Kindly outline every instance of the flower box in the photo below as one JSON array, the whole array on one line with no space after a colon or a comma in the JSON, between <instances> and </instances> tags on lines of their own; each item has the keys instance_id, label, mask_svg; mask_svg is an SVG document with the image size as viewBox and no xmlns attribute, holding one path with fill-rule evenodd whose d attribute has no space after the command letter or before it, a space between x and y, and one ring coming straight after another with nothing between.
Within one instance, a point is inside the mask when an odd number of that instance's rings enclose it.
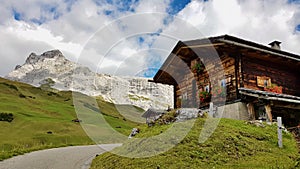
<instances>
[{"instance_id":1,"label":"flower box","mask_svg":"<svg viewBox=\"0 0 300 169\"><path fill-rule=\"evenodd\" d=\"M282 94L282 86L278 86L275 84L270 85L272 86L264 87L264 91L271 92L275 93Z\"/></svg>"},{"instance_id":2,"label":"flower box","mask_svg":"<svg viewBox=\"0 0 300 169\"><path fill-rule=\"evenodd\" d=\"M209 92L203 91L199 93L199 98L201 103L210 102L211 96L211 94Z\"/></svg>"}]
</instances>

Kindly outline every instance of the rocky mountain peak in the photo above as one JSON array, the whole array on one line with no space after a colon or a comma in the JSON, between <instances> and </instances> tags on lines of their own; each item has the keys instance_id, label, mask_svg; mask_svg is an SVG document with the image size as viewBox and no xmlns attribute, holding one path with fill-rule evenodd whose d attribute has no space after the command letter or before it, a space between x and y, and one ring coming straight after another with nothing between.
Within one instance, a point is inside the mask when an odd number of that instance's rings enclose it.
<instances>
[{"instance_id":1,"label":"rocky mountain peak","mask_svg":"<svg viewBox=\"0 0 300 169\"><path fill-rule=\"evenodd\" d=\"M64 57L61 51L59 50L50 50L52 51L43 52L45 53L41 54L41 57L48 58L60 57Z\"/></svg>"},{"instance_id":2,"label":"rocky mountain peak","mask_svg":"<svg viewBox=\"0 0 300 169\"><path fill-rule=\"evenodd\" d=\"M107 101L119 104L131 104L146 109L151 108L165 109L169 106L173 106L173 87L171 86L153 83L148 81L150 79L133 77L121 77L110 75L94 73L87 67L79 65L66 59L60 50L51 50L39 55L31 53L22 66L17 65L15 69L6 76L6 78L30 84L36 86L40 86L47 78L54 82L52 87L61 90L70 90L80 92L92 96L101 96Z\"/></svg>"},{"instance_id":3,"label":"rocky mountain peak","mask_svg":"<svg viewBox=\"0 0 300 169\"><path fill-rule=\"evenodd\" d=\"M26 60L26 62L24 63L31 64L37 62L39 58L37 57L39 56L34 53L31 53Z\"/></svg>"},{"instance_id":4,"label":"rocky mountain peak","mask_svg":"<svg viewBox=\"0 0 300 169\"><path fill-rule=\"evenodd\" d=\"M57 50L53 50L49 51L42 53L44 54L38 55L35 53L31 53L28 57L25 62L27 64L34 64L40 61L42 61L46 58L64 58L64 57L61 51Z\"/></svg>"},{"instance_id":5,"label":"rocky mountain peak","mask_svg":"<svg viewBox=\"0 0 300 169\"><path fill-rule=\"evenodd\" d=\"M22 67L20 66L22 65L16 65L14 70L16 70Z\"/></svg>"}]
</instances>

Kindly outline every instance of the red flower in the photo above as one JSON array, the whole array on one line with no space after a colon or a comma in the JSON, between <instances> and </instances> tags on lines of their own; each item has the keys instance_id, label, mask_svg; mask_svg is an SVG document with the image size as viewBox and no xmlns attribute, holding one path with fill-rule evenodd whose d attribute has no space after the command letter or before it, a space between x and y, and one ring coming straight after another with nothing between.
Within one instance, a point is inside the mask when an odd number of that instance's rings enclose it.
<instances>
[{"instance_id":1,"label":"red flower","mask_svg":"<svg viewBox=\"0 0 300 169\"><path fill-rule=\"evenodd\" d=\"M276 84L272 84L272 85L268 87L264 87L264 91L272 92L282 94L282 86L277 86Z\"/></svg>"}]
</instances>

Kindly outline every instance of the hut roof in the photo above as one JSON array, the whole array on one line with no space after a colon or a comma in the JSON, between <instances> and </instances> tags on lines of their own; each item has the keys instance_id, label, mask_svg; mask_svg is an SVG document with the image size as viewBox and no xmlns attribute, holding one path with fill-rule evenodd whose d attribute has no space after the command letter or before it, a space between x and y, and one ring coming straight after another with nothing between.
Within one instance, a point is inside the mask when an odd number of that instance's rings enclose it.
<instances>
[{"instance_id":1,"label":"hut roof","mask_svg":"<svg viewBox=\"0 0 300 169\"><path fill-rule=\"evenodd\" d=\"M250 89L244 88L239 88L239 93L241 94L250 96L258 98L267 100L282 101L287 102L300 104L300 97L296 96L289 95L285 94L281 94L275 93L264 91Z\"/></svg>"}]
</instances>

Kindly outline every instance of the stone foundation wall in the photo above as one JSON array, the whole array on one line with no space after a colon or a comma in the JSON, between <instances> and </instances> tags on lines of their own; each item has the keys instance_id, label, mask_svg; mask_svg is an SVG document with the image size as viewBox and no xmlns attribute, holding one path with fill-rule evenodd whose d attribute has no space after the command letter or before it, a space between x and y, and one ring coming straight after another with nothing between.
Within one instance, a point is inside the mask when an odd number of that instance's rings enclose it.
<instances>
[{"instance_id":1,"label":"stone foundation wall","mask_svg":"<svg viewBox=\"0 0 300 169\"><path fill-rule=\"evenodd\" d=\"M234 119L245 120L249 120L249 116L247 108L246 103L241 102L237 102L235 103L229 104L222 106L218 107L215 113L215 116L218 117Z\"/></svg>"}]
</instances>

